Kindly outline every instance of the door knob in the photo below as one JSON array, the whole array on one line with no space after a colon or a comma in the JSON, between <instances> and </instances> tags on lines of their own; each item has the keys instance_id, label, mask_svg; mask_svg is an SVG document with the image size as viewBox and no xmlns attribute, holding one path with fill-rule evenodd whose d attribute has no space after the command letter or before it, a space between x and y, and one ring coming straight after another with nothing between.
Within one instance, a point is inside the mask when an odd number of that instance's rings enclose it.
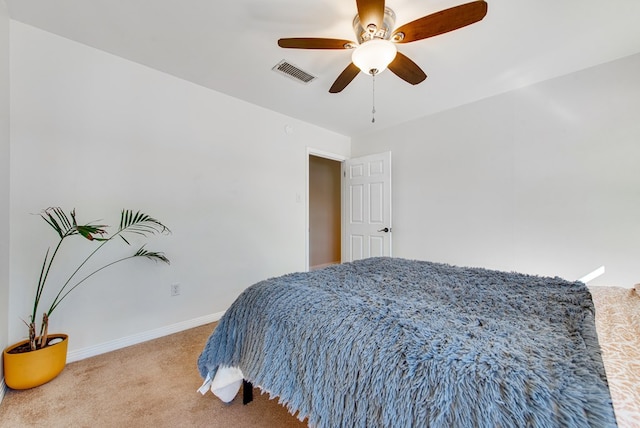
<instances>
[{"instance_id":1,"label":"door knob","mask_svg":"<svg viewBox=\"0 0 640 428\"><path fill-rule=\"evenodd\" d=\"M379 232L383 232L387 233L391 231L390 230L388 227L386 227L380 230L377 231Z\"/></svg>"}]
</instances>

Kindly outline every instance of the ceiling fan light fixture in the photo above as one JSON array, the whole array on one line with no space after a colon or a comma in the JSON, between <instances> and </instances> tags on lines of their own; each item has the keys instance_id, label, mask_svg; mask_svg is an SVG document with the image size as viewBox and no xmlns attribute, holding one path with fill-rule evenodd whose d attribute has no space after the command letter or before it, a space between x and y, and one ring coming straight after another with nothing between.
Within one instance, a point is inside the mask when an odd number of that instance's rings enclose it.
<instances>
[{"instance_id":1,"label":"ceiling fan light fixture","mask_svg":"<svg viewBox=\"0 0 640 428\"><path fill-rule=\"evenodd\" d=\"M475 0L432 13L395 28L395 13L385 5L385 0L356 0L357 13L354 18L352 24L356 37L356 42L340 39L307 37L285 38L278 39L278 46L285 48L300 49L354 49L352 60L340 74L329 89L329 93L339 93L356 78L360 72L374 76L389 67L396 76L412 85L417 85L428 77L418 65L405 55L397 51L395 44L400 43L404 44L429 38L468 26L483 19L487 15L488 6L486 0Z\"/></svg>"},{"instance_id":2,"label":"ceiling fan light fixture","mask_svg":"<svg viewBox=\"0 0 640 428\"><path fill-rule=\"evenodd\" d=\"M352 62L364 73L370 75L378 74L385 70L394 59L397 53L397 49L395 45L388 40L374 39L365 42L356 48L352 54Z\"/></svg>"}]
</instances>

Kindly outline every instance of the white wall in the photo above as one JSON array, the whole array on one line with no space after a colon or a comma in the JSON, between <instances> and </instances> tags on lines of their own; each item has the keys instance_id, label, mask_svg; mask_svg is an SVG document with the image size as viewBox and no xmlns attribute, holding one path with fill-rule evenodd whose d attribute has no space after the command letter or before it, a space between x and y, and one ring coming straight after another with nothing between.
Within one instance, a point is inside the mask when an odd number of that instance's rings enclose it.
<instances>
[{"instance_id":1,"label":"white wall","mask_svg":"<svg viewBox=\"0 0 640 428\"><path fill-rule=\"evenodd\" d=\"M465 265L480 266L576 279L602 265L606 266L606 274L594 281L593 285L616 285L628 287L640 281L640 176L638 168L640 157L640 58L639 54L414 121L401 126L352 139L353 156L391 150L393 154L394 255ZM438 85L436 78L424 84Z\"/></svg>"},{"instance_id":2,"label":"white wall","mask_svg":"<svg viewBox=\"0 0 640 428\"><path fill-rule=\"evenodd\" d=\"M10 138L9 123L9 30L9 21L7 8L4 0L0 0L0 236L3 236L0 240L0 315L0 349L4 349L8 344L8 320L7 316L9 292L9 222L9 169L10 164L9 157ZM0 401L2 396L3 386L1 381L3 377L3 368L0 366Z\"/></svg>"},{"instance_id":3,"label":"white wall","mask_svg":"<svg viewBox=\"0 0 640 428\"><path fill-rule=\"evenodd\" d=\"M258 280L305 268L305 213L307 146L348 157L351 143L346 137L289 118L11 20L11 217L11 309L9 315L10 341L18 340L26 334L20 318L26 318L46 247L55 243L55 235L35 213L54 204L69 210L75 207L80 221L100 220L109 224L118 224L120 208L140 209L158 218L172 229L172 235L155 239L147 248L164 251L172 262L171 267L137 260L98 277L75 292L53 315L51 330L70 333L70 352L79 349L225 310L242 290ZM182 293L177 297L170 297L170 284L181 283ZM285 125L293 127L293 133L285 133Z\"/></svg>"}]
</instances>

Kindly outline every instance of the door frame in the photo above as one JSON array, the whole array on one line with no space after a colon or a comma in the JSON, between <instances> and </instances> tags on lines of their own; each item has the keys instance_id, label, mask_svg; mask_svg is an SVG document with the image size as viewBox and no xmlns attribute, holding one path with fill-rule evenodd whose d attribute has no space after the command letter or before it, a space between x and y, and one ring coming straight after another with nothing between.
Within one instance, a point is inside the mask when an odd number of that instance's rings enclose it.
<instances>
[{"instance_id":1,"label":"door frame","mask_svg":"<svg viewBox=\"0 0 640 428\"><path fill-rule=\"evenodd\" d=\"M309 271L310 267L310 228L309 191L310 179L309 166L310 156L315 156L340 162L343 166L348 157L346 156L313 148L307 146L306 163L306 188L305 225L305 271ZM341 214L341 228L342 230L340 235L341 245L341 249L343 244L344 236L343 237L345 217L344 216L344 202L341 194L341 204L340 208ZM341 172L341 193L343 193L344 178L342 172ZM341 254L341 261L343 261L343 257Z\"/></svg>"}]
</instances>

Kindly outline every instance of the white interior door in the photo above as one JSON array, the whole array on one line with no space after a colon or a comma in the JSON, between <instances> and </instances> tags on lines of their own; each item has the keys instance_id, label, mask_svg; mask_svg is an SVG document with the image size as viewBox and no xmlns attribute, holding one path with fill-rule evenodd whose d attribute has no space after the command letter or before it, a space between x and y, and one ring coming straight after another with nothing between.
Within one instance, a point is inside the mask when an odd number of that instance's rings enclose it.
<instances>
[{"instance_id":1,"label":"white interior door","mask_svg":"<svg viewBox=\"0 0 640 428\"><path fill-rule=\"evenodd\" d=\"M352 261L365 258L381 256L391 256L392 233L391 210L391 151L347 160L344 163L343 176L345 181L344 188L345 230L343 242L343 261Z\"/></svg>"}]
</instances>

